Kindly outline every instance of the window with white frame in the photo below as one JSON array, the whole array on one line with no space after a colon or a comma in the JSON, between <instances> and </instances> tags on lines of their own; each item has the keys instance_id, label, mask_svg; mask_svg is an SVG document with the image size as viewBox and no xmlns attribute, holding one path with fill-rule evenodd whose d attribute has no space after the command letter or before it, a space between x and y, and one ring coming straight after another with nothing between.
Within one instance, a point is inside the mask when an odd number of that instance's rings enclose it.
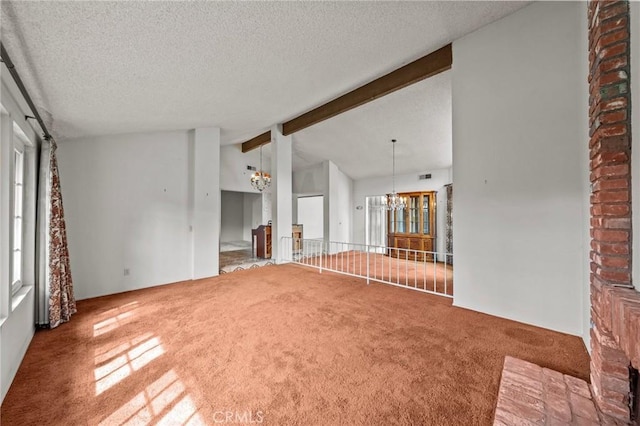
<instances>
[{"instance_id":1,"label":"window with white frame","mask_svg":"<svg viewBox=\"0 0 640 426\"><path fill-rule=\"evenodd\" d=\"M24 225L24 162L25 164L24 146L17 134L14 133L14 153L13 164L14 168L13 181L13 227L11 252L12 256L12 266L11 287L12 295L16 293L22 286L23 282L23 247Z\"/></svg>"}]
</instances>

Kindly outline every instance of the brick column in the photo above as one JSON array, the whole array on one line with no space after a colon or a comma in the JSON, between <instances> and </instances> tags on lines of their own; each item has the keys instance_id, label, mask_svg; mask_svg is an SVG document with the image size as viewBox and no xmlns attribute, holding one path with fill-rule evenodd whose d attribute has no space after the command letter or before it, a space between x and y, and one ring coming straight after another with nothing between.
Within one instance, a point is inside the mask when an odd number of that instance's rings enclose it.
<instances>
[{"instance_id":1,"label":"brick column","mask_svg":"<svg viewBox=\"0 0 640 426\"><path fill-rule=\"evenodd\" d=\"M637 294L632 290L623 290L619 287L631 287L631 117L629 77L629 56L630 48L629 1L590 1L588 10L589 28L589 74L590 96L589 104L591 192L591 315L592 319L591 342L592 355L591 366L591 383L597 405L604 413L622 420L629 421L629 355L621 347L621 336L613 334L614 325L620 323L615 314L620 310L613 303L613 295L620 290Z\"/></svg>"}]
</instances>

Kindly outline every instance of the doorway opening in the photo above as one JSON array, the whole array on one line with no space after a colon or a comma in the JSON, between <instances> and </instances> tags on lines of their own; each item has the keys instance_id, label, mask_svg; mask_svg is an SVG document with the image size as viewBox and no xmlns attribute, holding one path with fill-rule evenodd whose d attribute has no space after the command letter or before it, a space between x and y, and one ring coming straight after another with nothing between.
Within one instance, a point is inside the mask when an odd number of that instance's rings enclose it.
<instances>
[{"instance_id":1,"label":"doorway opening","mask_svg":"<svg viewBox=\"0 0 640 426\"><path fill-rule=\"evenodd\" d=\"M252 244L252 229L256 228L263 222L263 194L246 192L226 191L222 190L221 195L221 216L220 249L219 261L221 274L261 266L272 263L271 259L259 259L253 251Z\"/></svg>"}]
</instances>

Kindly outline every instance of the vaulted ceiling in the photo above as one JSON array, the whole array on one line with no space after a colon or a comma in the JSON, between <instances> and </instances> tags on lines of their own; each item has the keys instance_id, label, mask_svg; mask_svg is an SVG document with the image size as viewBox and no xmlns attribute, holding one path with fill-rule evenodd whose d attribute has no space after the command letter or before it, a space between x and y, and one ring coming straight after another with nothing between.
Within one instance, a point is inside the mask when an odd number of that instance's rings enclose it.
<instances>
[{"instance_id":1,"label":"vaulted ceiling","mask_svg":"<svg viewBox=\"0 0 640 426\"><path fill-rule=\"evenodd\" d=\"M204 2L90 1L38 2L2 1L2 41L57 140L98 135L220 126L224 144L239 143L266 130L274 123L283 122L424 55L484 25L527 5L523 2ZM331 158L351 177L362 177L376 173L361 166L363 161L372 166L389 155L388 139L395 137L403 142L406 158L432 158L419 169L451 165L450 132L451 100L443 100L450 89L450 77L443 74L295 134L296 167ZM448 134L434 120L448 120ZM418 164L406 164L412 173ZM424 144L436 144L426 150ZM448 152L442 145L449 142Z\"/></svg>"}]
</instances>

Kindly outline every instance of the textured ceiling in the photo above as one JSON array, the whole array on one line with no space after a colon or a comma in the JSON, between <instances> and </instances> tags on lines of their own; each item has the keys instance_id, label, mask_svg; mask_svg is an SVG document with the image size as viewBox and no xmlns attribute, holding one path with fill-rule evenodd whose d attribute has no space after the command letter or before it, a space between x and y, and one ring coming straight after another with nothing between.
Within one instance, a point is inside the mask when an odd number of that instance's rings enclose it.
<instances>
[{"instance_id":1,"label":"textured ceiling","mask_svg":"<svg viewBox=\"0 0 640 426\"><path fill-rule=\"evenodd\" d=\"M270 2L50 1L2 1L2 40L52 132L59 140L83 136L221 126L224 144L240 142L267 130L273 123L282 122L430 52L484 25L525 6L525 2ZM301 155L313 156L311 147L314 138L320 144L325 138L314 130L299 135ZM370 132L356 138L355 123L349 139L370 138ZM360 117L359 128L368 128L365 118ZM380 121L379 112L372 120Z\"/></svg>"}]
</instances>

